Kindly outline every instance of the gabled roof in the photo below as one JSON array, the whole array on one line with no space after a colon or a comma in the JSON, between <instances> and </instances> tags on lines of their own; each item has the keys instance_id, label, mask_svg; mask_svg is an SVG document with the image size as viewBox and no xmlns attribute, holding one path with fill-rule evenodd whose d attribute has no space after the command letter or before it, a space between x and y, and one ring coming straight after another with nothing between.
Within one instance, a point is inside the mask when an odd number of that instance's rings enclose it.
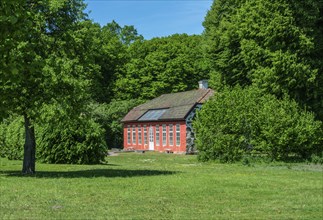
<instances>
[{"instance_id":1,"label":"gabled roof","mask_svg":"<svg viewBox=\"0 0 323 220\"><path fill-rule=\"evenodd\" d=\"M173 93L169 94L165 94L158 97L134 108L122 119L122 122L148 121L171 120L184 120L188 114L196 104L202 104L214 94L214 91L211 89L198 89L185 92Z\"/></svg>"}]
</instances>

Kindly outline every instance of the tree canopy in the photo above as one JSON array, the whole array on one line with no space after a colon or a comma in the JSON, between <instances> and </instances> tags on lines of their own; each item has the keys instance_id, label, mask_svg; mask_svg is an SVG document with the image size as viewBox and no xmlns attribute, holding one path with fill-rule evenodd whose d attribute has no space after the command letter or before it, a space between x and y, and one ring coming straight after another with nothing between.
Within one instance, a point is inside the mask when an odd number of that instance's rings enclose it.
<instances>
[{"instance_id":1,"label":"tree canopy","mask_svg":"<svg viewBox=\"0 0 323 220\"><path fill-rule=\"evenodd\" d=\"M253 85L263 90L264 93L270 93L282 98L285 93L302 105L312 110L322 119L322 88L318 85L322 84L323 58L323 34L322 19L323 3L315 0L307 1L295 1L277 0L271 1L267 0L255 1L224 1L216 0L204 20L206 49L212 62L213 71L211 75L211 84L219 85L219 80L222 85L239 85L244 86Z\"/></svg>"},{"instance_id":2,"label":"tree canopy","mask_svg":"<svg viewBox=\"0 0 323 220\"><path fill-rule=\"evenodd\" d=\"M260 90L253 86L242 89L239 85L232 89L226 88L205 104L195 120L194 125L197 139L196 144L199 151L199 159L204 161L217 159L223 162L232 162L240 160L245 157L253 157L268 158L271 160L282 160L287 161L293 159L299 160L310 159L312 155L320 155L322 152L322 122L315 120L313 113L302 110L295 101L288 98L278 99L273 95L269 94L263 94Z\"/></svg>"},{"instance_id":3,"label":"tree canopy","mask_svg":"<svg viewBox=\"0 0 323 220\"><path fill-rule=\"evenodd\" d=\"M137 41L130 45L128 52L130 59L125 65L123 71L118 74L114 89L116 98L119 99L150 99L165 93L177 92L191 89L197 87L197 81L208 77L208 65L204 58L200 45L201 40L201 36L189 36L185 34L181 35L176 34L168 37L156 38L149 40Z\"/></svg>"},{"instance_id":4,"label":"tree canopy","mask_svg":"<svg viewBox=\"0 0 323 220\"><path fill-rule=\"evenodd\" d=\"M55 103L61 105L61 108L72 112L76 109L80 109L87 97L87 89L90 83L89 76L93 70L89 57L86 56L86 44L82 44L84 40L82 21L86 20L86 15L82 12L85 6L81 0L77 0L61 1L58 0L54 1L16 1L12 2L6 1L1 2L1 9L6 13L10 12L15 16L10 19L2 19L0 21L5 33L0 39L0 43L3 53L0 63L5 68L0 68L1 78L0 85L2 108L2 112L13 112L24 116L26 134L23 173L31 173L35 172L35 148L36 144L34 128L34 124L39 115L39 111L45 103ZM17 27L11 28L12 24ZM9 15L4 14L4 18Z\"/></svg>"},{"instance_id":5,"label":"tree canopy","mask_svg":"<svg viewBox=\"0 0 323 220\"><path fill-rule=\"evenodd\" d=\"M265 155L273 160L287 160L292 156L304 159L310 159L312 153L321 157L323 152L322 143L322 122L314 119L323 119L323 91L321 86L323 77L323 2L314 0L306 1L269 0L249 1L229 1L215 0L203 23L205 28L204 37L204 48L211 67L210 78L210 85L219 90L214 97L201 111L195 125L197 136L197 146L199 150L199 158L203 160L210 160L219 159L226 162L233 161L255 154ZM311 112L315 112L315 118Z\"/></svg>"}]
</instances>

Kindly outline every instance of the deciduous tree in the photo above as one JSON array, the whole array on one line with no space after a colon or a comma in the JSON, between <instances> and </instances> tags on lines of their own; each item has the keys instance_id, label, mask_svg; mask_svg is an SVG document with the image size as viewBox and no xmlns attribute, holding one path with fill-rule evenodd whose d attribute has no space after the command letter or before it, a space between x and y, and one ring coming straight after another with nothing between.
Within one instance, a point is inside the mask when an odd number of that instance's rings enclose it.
<instances>
[{"instance_id":1,"label":"deciduous tree","mask_svg":"<svg viewBox=\"0 0 323 220\"><path fill-rule=\"evenodd\" d=\"M115 92L117 99L150 99L166 93L177 92L192 89L197 87L197 82L202 79L208 78L208 65L205 61L200 46L200 36L177 35L161 38L156 38L149 40L133 42L128 51L130 55L130 61L126 63L123 71L118 76L115 86Z\"/></svg>"},{"instance_id":2,"label":"deciduous tree","mask_svg":"<svg viewBox=\"0 0 323 220\"><path fill-rule=\"evenodd\" d=\"M301 110L295 101L288 98L278 99L273 95L269 94L264 94L258 88L252 87L243 88L239 87L231 89L226 88L220 93L215 94L214 98L207 102L199 113L194 123L194 127L196 136L196 143L200 160L214 160L218 159L223 162L227 162L238 161L244 156L256 155L274 160L282 160L286 161L290 158L304 159L310 159L311 154L321 155L323 149L322 144L322 122L314 119L313 113Z\"/></svg>"},{"instance_id":3,"label":"deciduous tree","mask_svg":"<svg viewBox=\"0 0 323 220\"><path fill-rule=\"evenodd\" d=\"M313 110L318 117L322 119L322 110L323 103L322 98L323 92L321 87L323 71L323 50L322 1L311 0L307 1L295 1L277 0L273 1L265 0L258 1L215 1L204 22L207 50L213 66L213 71L211 75L211 84L217 84L219 77L222 84L233 86L238 84L244 86L253 84L267 93L275 94L279 98L287 94L294 99L305 108Z\"/></svg>"},{"instance_id":4,"label":"deciduous tree","mask_svg":"<svg viewBox=\"0 0 323 220\"><path fill-rule=\"evenodd\" d=\"M60 103L61 107L69 111L73 111L81 106L86 97L86 89L90 83L87 76L92 70L91 66L84 62L84 49L80 43L83 35L80 32L82 28L78 22L85 19L85 14L82 12L85 6L81 0L71 0L65 1L61 0L45 1L30 0L30 1L15 1L3 0L0 7L1 13L0 26L4 34L0 38L1 57L0 64L1 65L0 72L1 76L0 89L1 113L14 112L23 116L25 125L25 131L26 135L24 149L23 173L35 173L35 150L36 144L34 126L35 121L39 116L39 111L44 103L48 103L55 102Z\"/></svg>"}]
</instances>

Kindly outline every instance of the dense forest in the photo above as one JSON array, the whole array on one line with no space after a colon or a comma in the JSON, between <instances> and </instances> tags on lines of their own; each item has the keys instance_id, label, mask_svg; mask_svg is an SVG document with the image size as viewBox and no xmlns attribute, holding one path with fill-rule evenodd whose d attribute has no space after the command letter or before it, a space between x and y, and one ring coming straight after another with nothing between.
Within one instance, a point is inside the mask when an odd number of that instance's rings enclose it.
<instances>
[{"instance_id":1,"label":"dense forest","mask_svg":"<svg viewBox=\"0 0 323 220\"><path fill-rule=\"evenodd\" d=\"M196 89L198 80L208 79L216 94L199 113L195 125L200 160L220 159L225 162L240 160L247 155L264 155L274 160L288 160L291 156L303 159L322 158L323 86L323 34L323 2L318 0L290 2L286 0L260 1L215 0L205 18L203 35L178 34L145 40L132 25L122 27L115 21L102 26L90 20L84 12L86 6L82 0L53 0L49 1L27 0L5 0L0 2L0 124L0 156L12 159L23 159L23 173L35 173L35 160L50 163L98 163L104 160L108 148L122 146L122 126L119 121L130 109L137 105L162 94Z\"/></svg>"},{"instance_id":2,"label":"dense forest","mask_svg":"<svg viewBox=\"0 0 323 220\"><path fill-rule=\"evenodd\" d=\"M204 107L195 125L197 132L197 146L200 151L199 158L203 160L218 159L225 162L239 160L257 155L266 157L272 160L302 160L312 158L322 157L323 145L322 141L323 95L323 2L318 0L300 1L272 0L247 1L229 0L215 0L204 21L204 41L206 53L211 65L210 82L214 89L219 90L219 95Z\"/></svg>"}]
</instances>

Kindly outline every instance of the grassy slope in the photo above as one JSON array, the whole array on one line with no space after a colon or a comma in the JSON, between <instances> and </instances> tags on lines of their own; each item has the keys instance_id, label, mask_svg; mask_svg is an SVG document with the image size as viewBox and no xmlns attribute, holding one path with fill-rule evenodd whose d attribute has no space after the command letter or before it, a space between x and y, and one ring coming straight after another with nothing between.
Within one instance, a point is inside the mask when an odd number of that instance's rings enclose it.
<instances>
[{"instance_id":1,"label":"grassy slope","mask_svg":"<svg viewBox=\"0 0 323 220\"><path fill-rule=\"evenodd\" d=\"M108 157L109 165L54 165L38 164L36 177L24 177L20 176L21 161L10 161L0 158L0 219L168 219L323 219L323 167L319 166L300 164L258 164L252 167L248 167L238 164L231 165L212 163L197 163L195 156L171 155L152 153L141 154L131 153L123 153L118 156Z\"/></svg>"}]
</instances>

